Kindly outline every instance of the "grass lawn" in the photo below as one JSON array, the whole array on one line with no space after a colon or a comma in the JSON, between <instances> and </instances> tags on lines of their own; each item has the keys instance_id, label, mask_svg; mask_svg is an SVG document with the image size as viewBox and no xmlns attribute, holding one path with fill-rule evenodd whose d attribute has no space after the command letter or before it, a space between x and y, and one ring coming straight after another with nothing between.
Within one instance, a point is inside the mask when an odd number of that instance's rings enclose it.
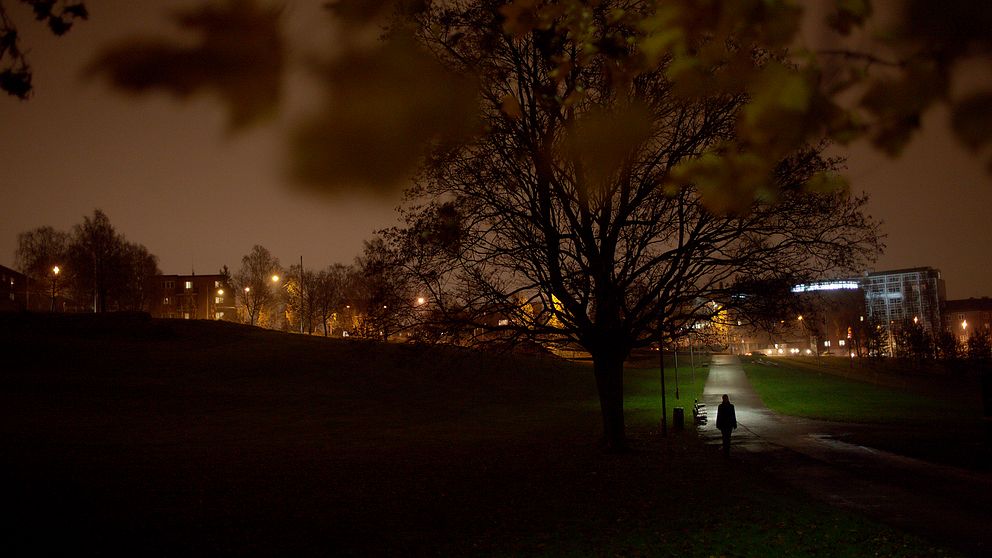
<instances>
[{"instance_id":1,"label":"grass lawn","mask_svg":"<svg viewBox=\"0 0 992 558\"><path fill-rule=\"evenodd\" d=\"M900 370L875 368L867 372L866 381L857 378L859 368L851 372L843 359L817 361L797 359L754 359L743 364L749 380L768 408L782 414L834 421L859 423L872 426L854 430L849 441L931 461L978 469L989 468L989 458L984 439L980 388L975 377L963 374L923 377L916 375L900 383Z\"/></svg>"},{"instance_id":2,"label":"grass lawn","mask_svg":"<svg viewBox=\"0 0 992 558\"><path fill-rule=\"evenodd\" d=\"M219 323L144 320L136 317L0 316L0 448L0 478L6 509L18 512L2 526L6 555L157 555L404 556L408 555L709 556L942 556L955 554L936 544L823 505L753 470L722 459L716 449L701 444L690 429L662 440L658 435L658 369L632 367L627 376L628 430L634 451L620 455L606 455L598 449L599 414L590 367L531 357L485 354L464 350L311 338ZM680 391L687 391L686 375L680 370Z\"/></svg>"}]
</instances>

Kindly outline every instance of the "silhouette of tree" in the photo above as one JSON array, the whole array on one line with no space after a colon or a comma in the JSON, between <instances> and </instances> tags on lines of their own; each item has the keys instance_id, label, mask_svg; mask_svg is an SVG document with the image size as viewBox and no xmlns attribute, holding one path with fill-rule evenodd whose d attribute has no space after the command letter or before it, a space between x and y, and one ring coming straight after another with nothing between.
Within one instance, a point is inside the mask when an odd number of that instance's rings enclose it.
<instances>
[{"instance_id":1,"label":"silhouette of tree","mask_svg":"<svg viewBox=\"0 0 992 558\"><path fill-rule=\"evenodd\" d=\"M54 265L65 266L70 237L67 233L55 230L52 226L44 226L18 234L15 256L16 266L26 275L35 279L39 279L50 274Z\"/></svg>"},{"instance_id":2,"label":"silhouette of tree","mask_svg":"<svg viewBox=\"0 0 992 558\"><path fill-rule=\"evenodd\" d=\"M398 330L407 323L414 305L414 293L409 277L402 264L402 257L398 251L392 249L382 238L378 236L369 241L365 241L362 255L355 259L347 297L352 306L358 322L355 326L355 331L358 335L388 340L390 334Z\"/></svg>"},{"instance_id":3,"label":"silhouette of tree","mask_svg":"<svg viewBox=\"0 0 992 558\"><path fill-rule=\"evenodd\" d=\"M149 290L149 278L161 274L158 264L158 258L149 252L145 246L125 241L121 256L122 267L115 290L120 310L139 311L148 311L154 291Z\"/></svg>"},{"instance_id":4,"label":"silhouette of tree","mask_svg":"<svg viewBox=\"0 0 992 558\"><path fill-rule=\"evenodd\" d=\"M988 329L983 329L979 327L974 327L969 335L967 343L967 355L970 360L987 365L992 358L992 336ZM984 373L988 374L987 369Z\"/></svg>"},{"instance_id":5,"label":"silhouette of tree","mask_svg":"<svg viewBox=\"0 0 992 558\"><path fill-rule=\"evenodd\" d=\"M259 245L255 245L247 255L243 256L240 269L233 275L233 285L237 291L237 296L245 310L245 319L250 325L254 325L267 312L274 312L275 305L279 298L273 284L272 276L282 276L282 269L277 258L273 257L267 249Z\"/></svg>"},{"instance_id":6,"label":"silhouette of tree","mask_svg":"<svg viewBox=\"0 0 992 558\"><path fill-rule=\"evenodd\" d=\"M922 324L915 322L911 319L907 318L898 327L895 332L895 338L898 356L919 360L928 359L934 357L934 345L931 337Z\"/></svg>"},{"instance_id":7,"label":"silhouette of tree","mask_svg":"<svg viewBox=\"0 0 992 558\"><path fill-rule=\"evenodd\" d=\"M59 296L65 291L68 283L65 279L59 280L53 275L53 267L60 266L60 273L67 273L62 277L68 277L67 258L69 239L69 234L46 226L18 234L15 264L29 279L26 284L25 295L25 309L30 308L30 296ZM51 292L42 293L38 286L52 284ZM33 283L35 287L34 292L29 288Z\"/></svg>"},{"instance_id":8,"label":"silhouette of tree","mask_svg":"<svg viewBox=\"0 0 992 558\"><path fill-rule=\"evenodd\" d=\"M53 266L60 266L60 280L51 284L60 288L56 295L68 290L77 301L92 300L94 311L103 312L110 310L146 310L148 305L147 283L149 278L160 273L157 264L157 258L142 245L130 242L115 230L106 214L97 208L91 217L84 217L83 223L76 225L70 234L45 226L20 234L16 253L17 265L36 281L51 282Z\"/></svg>"},{"instance_id":9,"label":"silhouette of tree","mask_svg":"<svg viewBox=\"0 0 992 558\"><path fill-rule=\"evenodd\" d=\"M334 264L317 274L314 281L313 296L316 322L320 324L325 337L330 335L335 324L334 319L337 314L341 314L345 305L345 292L347 280L351 268L342 264Z\"/></svg>"},{"instance_id":10,"label":"silhouette of tree","mask_svg":"<svg viewBox=\"0 0 992 558\"><path fill-rule=\"evenodd\" d=\"M876 223L863 214L865 200L831 188L821 190L810 185L836 169L837 162L821 157L821 146L808 146L784 156L775 164L767 187L758 182L764 173L741 172L733 179L760 197L723 198L718 187L699 172L724 173L720 166L708 166L715 153L739 152L746 143L736 124L748 115L745 95L723 93L686 97L669 78L670 60L648 67L617 67L611 52L627 48L621 39L630 30L611 19L608 2L593 10L586 35L576 36L554 28L517 34L503 32L508 17L497 2L470 2L432 9L421 14L418 38L448 69L478 78L482 133L472 141L437 145L408 195L405 230L396 232L397 249L412 255L407 265L423 282L450 285L434 304L471 313L480 327L493 327L480 317L495 312L508 316L504 326L546 341L579 345L592 354L607 447L618 449L625 447L622 388L623 364L632 349L685 329L709 305L714 320L747 313L757 297L737 295L748 286L806 280L828 271L857 269L880 249ZM593 50L580 41L599 41ZM533 317L520 309L537 308Z\"/></svg>"},{"instance_id":11,"label":"silhouette of tree","mask_svg":"<svg viewBox=\"0 0 992 558\"><path fill-rule=\"evenodd\" d=\"M953 361L959 359L962 353L962 349L961 344L957 336L952 332L945 329L942 329L935 334L935 345L939 358L946 361Z\"/></svg>"}]
</instances>

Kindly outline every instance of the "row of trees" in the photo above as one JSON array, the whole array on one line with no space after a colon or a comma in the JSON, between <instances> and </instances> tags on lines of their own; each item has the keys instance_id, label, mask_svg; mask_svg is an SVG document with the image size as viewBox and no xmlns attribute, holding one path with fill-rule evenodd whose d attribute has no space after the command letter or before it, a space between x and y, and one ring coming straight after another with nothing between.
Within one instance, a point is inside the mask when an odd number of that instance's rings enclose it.
<instances>
[{"instance_id":1,"label":"row of trees","mask_svg":"<svg viewBox=\"0 0 992 558\"><path fill-rule=\"evenodd\" d=\"M246 323L328 336L337 331L347 331L349 335L371 338L388 338L390 334L410 325L411 314L418 305L417 291L409 275L404 273L398 254L388 248L381 237L366 242L362 253L351 266L337 263L322 269L307 269L300 263L285 268L264 246L255 245L242 259L240 268L231 276L230 282L236 293Z\"/></svg>"},{"instance_id":2,"label":"row of trees","mask_svg":"<svg viewBox=\"0 0 992 558\"><path fill-rule=\"evenodd\" d=\"M918 360L929 360L933 359L949 361L965 358L977 361L986 361L992 358L992 337L988 330L975 327L970 330L966 341L962 343L960 338L946 328L934 332L926 330L921 323L906 318L894 331L894 339L897 349L897 356Z\"/></svg>"},{"instance_id":3,"label":"row of trees","mask_svg":"<svg viewBox=\"0 0 992 558\"><path fill-rule=\"evenodd\" d=\"M149 252L145 246L128 241L123 234L117 232L104 212L97 209L69 232L59 231L47 225L19 234L15 256L16 266L36 285L36 292L42 286L51 287L51 298L62 296L78 302L92 301L92 310L99 313L114 310L147 310L151 294L148 290L149 278L160 273L157 257Z\"/></svg>"}]
</instances>

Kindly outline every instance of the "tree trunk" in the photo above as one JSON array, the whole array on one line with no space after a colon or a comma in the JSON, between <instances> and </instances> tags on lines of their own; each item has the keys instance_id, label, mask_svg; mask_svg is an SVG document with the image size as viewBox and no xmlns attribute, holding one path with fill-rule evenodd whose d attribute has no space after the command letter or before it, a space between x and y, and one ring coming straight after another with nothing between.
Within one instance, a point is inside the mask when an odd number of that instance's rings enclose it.
<instances>
[{"instance_id":1,"label":"tree trunk","mask_svg":"<svg viewBox=\"0 0 992 558\"><path fill-rule=\"evenodd\" d=\"M625 430L623 404L623 369L625 357L621 353L613 351L592 352L595 374L603 422L603 439L605 450L612 452L621 452L627 449Z\"/></svg>"}]
</instances>

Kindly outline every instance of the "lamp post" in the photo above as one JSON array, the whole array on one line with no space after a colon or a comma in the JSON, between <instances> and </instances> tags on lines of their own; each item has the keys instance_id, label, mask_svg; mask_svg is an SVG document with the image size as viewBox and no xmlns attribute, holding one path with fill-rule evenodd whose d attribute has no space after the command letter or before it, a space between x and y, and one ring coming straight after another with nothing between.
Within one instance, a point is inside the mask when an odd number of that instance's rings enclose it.
<instances>
[{"instance_id":1,"label":"lamp post","mask_svg":"<svg viewBox=\"0 0 992 558\"><path fill-rule=\"evenodd\" d=\"M250 306L250 287L246 286L244 289L245 295L245 300L246 312L248 313L249 321L250 325L254 325L254 318Z\"/></svg>"},{"instance_id":2,"label":"lamp post","mask_svg":"<svg viewBox=\"0 0 992 558\"><path fill-rule=\"evenodd\" d=\"M60 267L56 265L52 269L52 280L51 303L51 312L55 313L56 296L56 292L57 278L60 272Z\"/></svg>"}]
</instances>

